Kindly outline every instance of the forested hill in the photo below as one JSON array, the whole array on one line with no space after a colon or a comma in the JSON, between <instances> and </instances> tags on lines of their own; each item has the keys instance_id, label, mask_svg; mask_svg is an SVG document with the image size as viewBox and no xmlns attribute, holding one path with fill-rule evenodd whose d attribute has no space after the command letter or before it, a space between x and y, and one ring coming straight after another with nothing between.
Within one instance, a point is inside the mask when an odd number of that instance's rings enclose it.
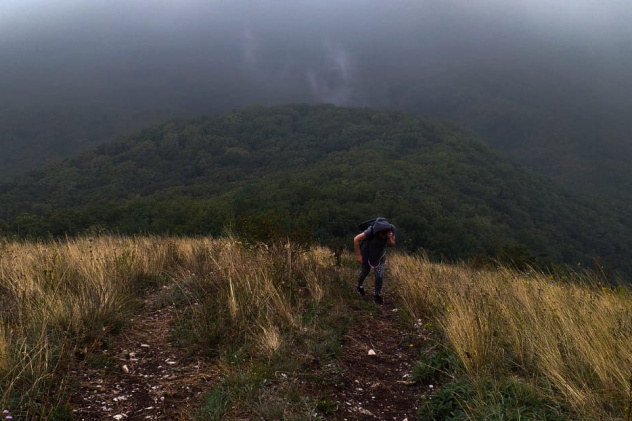
<instances>
[{"instance_id":1,"label":"forested hill","mask_svg":"<svg viewBox=\"0 0 632 421\"><path fill-rule=\"evenodd\" d=\"M0 229L5 235L36 236L75 234L91 229L109 229L124 233L146 232L186 234L220 234L228 226L257 237L285 234L335 244L349 243L360 221L379 215L388 216L398 228L399 244L413 250L424 248L431 256L456 258L513 253L523 259L535 258L572 263L591 264L594 258L631 273L632 231L627 221L599 203L573 195L545 178L535 176L490 149L482 139L451 124L398 112L329 106L296 105L279 107L253 107L219 116L174 121L99 146L86 153L45 170L33 172L13 182L0 185Z\"/></svg>"}]
</instances>

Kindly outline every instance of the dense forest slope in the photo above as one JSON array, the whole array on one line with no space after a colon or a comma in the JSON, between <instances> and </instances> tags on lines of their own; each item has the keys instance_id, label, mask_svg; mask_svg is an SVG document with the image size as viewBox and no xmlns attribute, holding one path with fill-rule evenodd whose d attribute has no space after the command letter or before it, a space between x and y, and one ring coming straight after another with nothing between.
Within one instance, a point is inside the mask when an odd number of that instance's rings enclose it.
<instances>
[{"instance_id":1,"label":"dense forest slope","mask_svg":"<svg viewBox=\"0 0 632 421\"><path fill-rule=\"evenodd\" d=\"M513 253L523 259L538 257L544 260L591 264L593 257L628 272L632 238L629 222L602 205L568 192L550 180L534 175L490 149L479 137L450 124L399 112L329 106L296 105L279 107L253 107L219 116L173 121L99 146L75 158L0 185L0 228L3 233L35 236L76 234L88 229L105 228L125 233L142 232L164 232L194 234L219 234L228 226L254 236L289 235L342 245L355 232L359 221L378 215L388 216L398 227L399 244L414 250L422 247L433 256L456 258Z\"/></svg>"}]
</instances>

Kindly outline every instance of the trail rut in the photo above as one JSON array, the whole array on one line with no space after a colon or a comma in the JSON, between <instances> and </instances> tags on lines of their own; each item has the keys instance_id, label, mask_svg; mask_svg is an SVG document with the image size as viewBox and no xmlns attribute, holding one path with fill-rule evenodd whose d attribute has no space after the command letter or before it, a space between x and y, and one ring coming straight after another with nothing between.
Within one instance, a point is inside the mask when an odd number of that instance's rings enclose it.
<instances>
[{"instance_id":1,"label":"trail rut","mask_svg":"<svg viewBox=\"0 0 632 421\"><path fill-rule=\"evenodd\" d=\"M159 292L148 295L139 310L122 333L109 338L104 349L95 349L84 360L77 363L73 373L79 381L71 400L75 419L88 421L109 419L126 420L159 420L190 419L190 415L201 405L204 393L220 380L220 376L210 360L196 357L195 352L177 347L169 339L170 326L177 314L173 305L158 307L156 302ZM419 399L425 386L412 381L411 373L420 349L424 346L425 338L422 330L405 332L398 327L398 309L387 298L385 304L367 312L365 305L353 310L357 316L343 338L338 363L343 373L335 384L319 381L306 388L317 399L335 402L337 408L328 414L317 414L325 419L340 420L414 420ZM357 297L359 301L369 297Z\"/></svg>"}]
</instances>

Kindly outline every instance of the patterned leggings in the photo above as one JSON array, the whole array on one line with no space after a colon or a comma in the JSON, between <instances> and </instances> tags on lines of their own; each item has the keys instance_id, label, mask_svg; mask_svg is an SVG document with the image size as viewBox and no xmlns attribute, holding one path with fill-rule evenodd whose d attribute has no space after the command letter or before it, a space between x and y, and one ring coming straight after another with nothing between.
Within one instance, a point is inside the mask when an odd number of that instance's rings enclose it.
<instances>
[{"instance_id":1,"label":"patterned leggings","mask_svg":"<svg viewBox=\"0 0 632 421\"><path fill-rule=\"evenodd\" d=\"M385 257L380 260L379 266L373 268L375 279L375 295L381 295L385 265L386 258ZM358 287L362 287L365 279L370 272L371 268L367 262L363 261L358 277Z\"/></svg>"}]
</instances>

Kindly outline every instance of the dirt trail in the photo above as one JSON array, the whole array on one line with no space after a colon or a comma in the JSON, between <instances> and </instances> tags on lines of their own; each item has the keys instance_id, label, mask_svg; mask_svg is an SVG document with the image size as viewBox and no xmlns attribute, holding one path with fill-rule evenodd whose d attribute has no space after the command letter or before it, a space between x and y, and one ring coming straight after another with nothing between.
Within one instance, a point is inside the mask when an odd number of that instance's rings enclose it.
<instances>
[{"instance_id":1,"label":"dirt trail","mask_svg":"<svg viewBox=\"0 0 632 421\"><path fill-rule=\"evenodd\" d=\"M147 297L139 313L131 320L122 334L111 336L107 349L93 351L85 360L78 362L74 375L78 377L78 387L71 400L76 420L168 420L185 419L200 406L203 394L218 380L219 375L210 361L191 357L191 351L179 348L168 341L169 329L177 311L171 306L156 308L155 302L159 293L154 293ZM376 306L376 311L356 310L357 319L343 339L340 365L344 372L342 382L324 388L321 381L315 397L337 403L338 409L326 418L337 420L414 420L419 399L423 386L410 381L410 374L424 340L422 332L401 332L397 322L398 311L388 298L383 306Z\"/></svg>"},{"instance_id":2,"label":"dirt trail","mask_svg":"<svg viewBox=\"0 0 632 421\"><path fill-rule=\"evenodd\" d=\"M343 387L337 387L335 399L340 403L334 419L339 420L407 420L411 421L416 419L417 406L423 386L411 381L411 371L417 359L420 347L425 345L423 333L404 332L398 329L397 317L398 309L387 299L384 305L377 307L377 315L359 312L357 321L345 336L341 361L346 374Z\"/></svg>"},{"instance_id":3,"label":"dirt trail","mask_svg":"<svg viewBox=\"0 0 632 421\"><path fill-rule=\"evenodd\" d=\"M107 349L94 351L78 365L76 375L79 380L78 388L72 398L76 420L102 420L106 419L129 420L145 420L184 419L185 415L199 407L203 393L209 389L213 378L211 369L202 360L193 358L188 351L177 347L168 341L169 327L175 315L175 307L169 306L157 309L154 303L159 293L154 293L146 298L139 314L132 318L123 333L112 337Z\"/></svg>"}]
</instances>

